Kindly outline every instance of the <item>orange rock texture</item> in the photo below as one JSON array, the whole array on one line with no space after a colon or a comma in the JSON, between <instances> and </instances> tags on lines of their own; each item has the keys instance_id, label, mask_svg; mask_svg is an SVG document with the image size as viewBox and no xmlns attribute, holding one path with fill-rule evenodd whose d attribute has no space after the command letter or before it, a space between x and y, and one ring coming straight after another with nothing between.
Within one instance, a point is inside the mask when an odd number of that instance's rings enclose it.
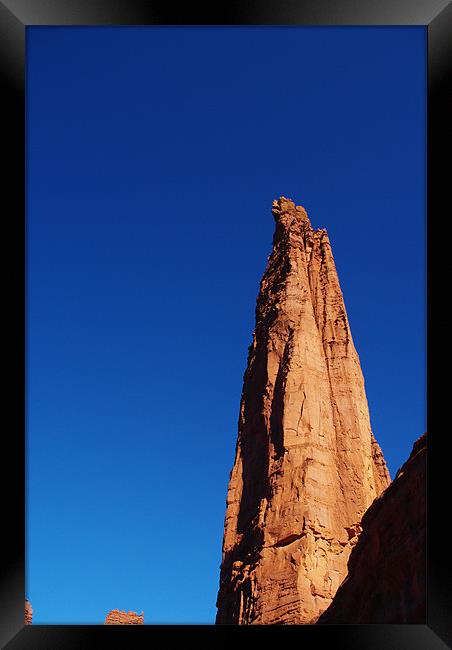
<instances>
[{"instance_id":1,"label":"orange rock texture","mask_svg":"<svg viewBox=\"0 0 452 650\"><path fill-rule=\"evenodd\" d=\"M135 625L144 624L144 612L140 616L136 613L131 611L127 612L115 609L108 613L104 624L113 625Z\"/></svg>"},{"instance_id":2,"label":"orange rock texture","mask_svg":"<svg viewBox=\"0 0 452 650\"><path fill-rule=\"evenodd\" d=\"M314 230L304 209L285 197L273 202L272 210L276 225L272 250L260 287L256 308L256 324L246 369L240 409L235 461L231 472L227 496L220 585L217 601L217 624L312 624L329 605L346 574L349 555L358 538L362 516L376 497L386 488L390 480L382 453L372 433L362 372L353 341L327 232L323 229Z\"/></svg>"},{"instance_id":3,"label":"orange rock texture","mask_svg":"<svg viewBox=\"0 0 452 650\"><path fill-rule=\"evenodd\" d=\"M33 612L32 607L30 602L26 598L25 603L25 616L24 621L25 625L31 625L32 623L32 618Z\"/></svg>"},{"instance_id":4,"label":"orange rock texture","mask_svg":"<svg viewBox=\"0 0 452 650\"><path fill-rule=\"evenodd\" d=\"M350 555L347 578L337 592L331 605L319 619L318 623L386 624L398 623L421 624L426 622L426 434L415 443L408 460L398 472L393 482L387 489L371 506L364 516L362 522L363 529L358 542Z\"/></svg>"}]
</instances>

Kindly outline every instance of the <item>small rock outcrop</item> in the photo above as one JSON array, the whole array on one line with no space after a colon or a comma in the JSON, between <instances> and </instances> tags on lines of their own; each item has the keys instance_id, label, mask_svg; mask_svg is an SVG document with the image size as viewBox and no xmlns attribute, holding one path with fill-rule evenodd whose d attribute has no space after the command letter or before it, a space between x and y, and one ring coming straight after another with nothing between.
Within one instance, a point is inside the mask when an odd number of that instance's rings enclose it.
<instances>
[{"instance_id":1,"label":"small rock outcrop","mask_svg":"<svg viewBox=\"0 0 452 650\"><path fill-rule=\"evenodd\" d=\"M26 598L25 603L25 614L24 621L25 625L31 625L32 623L32 618L33 612L32 607L30 602Z\"/></svg>"},{"instance_id":2,"label":"small rock outcrop","mask_svg":"<svg viewBox=\"0 0 452 650\"><path fill-rule=\"evenodd\" d=\"M388 624L397 623L420 624L426 622L426 467L427 437L425 433L415 444L408 460L398 472L393 482L371 506L363 517L361 536L350 556L347 577L337 592L331 605L318 620L318 624Z\"/></svg>"},{"instance_id":3,"label":"small rock outcrop","mask_svg":"<svg viewBox=\"0 0 452 650\"><path fill-rule=\"evenodd\" d=\"M144 624L144 613L138 614L131 611L127 612L114 609L108 613L104 624L111 625L135 625Z\"/></svg>"},{"instance_id":4,"label":"small rock outcrop","mask_svg":"<svg viewBox=\"0 0 452 650\"><path fill-rule=\"evenodd\" d=\"M376 497L386 488L390 480L382 453L372 433L362 371L352 337L328 236L325 229L313 230L305 209L284 196L274 202L272 211L276 225L272 250L260 287L256 308L256 324L245 374L240 408L235 461L230 477L227 497L219 592L217 600L217 624L312 624L330 604L347 571L348 557L358 538L362 516Z\"/></svg>"}]
</instances>

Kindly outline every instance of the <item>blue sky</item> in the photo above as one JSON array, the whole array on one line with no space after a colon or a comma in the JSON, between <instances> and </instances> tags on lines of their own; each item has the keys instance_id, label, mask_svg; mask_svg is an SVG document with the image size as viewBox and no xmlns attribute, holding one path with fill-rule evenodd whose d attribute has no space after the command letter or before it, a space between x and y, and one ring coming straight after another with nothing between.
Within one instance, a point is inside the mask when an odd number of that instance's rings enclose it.
<instances>
[{"instance_id":1,"label":"blue sky","mask_svg":"<svg viewBox=\"0 0 452 650\"><path fill-rule=\"evenodd\" d=\"M373 428L393 476L426 426L425 367L425 28L162 28L58 28L28 27L27 232L27 593L33 605L35 623L102 623L110 608L144 611L146 623L214 623L227 485L234 454L242 379L254 324L255 302L273 236L272 200L284 194L306 208L314 227L328 228L353 335L363 369Z\"/></svg>"}]
</instances>

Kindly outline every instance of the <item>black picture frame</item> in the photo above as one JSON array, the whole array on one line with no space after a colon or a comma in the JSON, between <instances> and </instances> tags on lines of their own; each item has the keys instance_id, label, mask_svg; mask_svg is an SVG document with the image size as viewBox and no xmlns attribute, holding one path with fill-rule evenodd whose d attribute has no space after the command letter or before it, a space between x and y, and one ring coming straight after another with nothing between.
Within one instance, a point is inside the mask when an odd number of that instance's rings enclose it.
<instances>
[{"instance_id":1,"label":"black picture frame","mask_svg":"<svg viewBox=\"0 0 452 650\"><path fill-rule=\"evenodd\" d=\"M2 196L4 208L4 250L9 253L9 265L4 273L7 302L4 319L6 325L5 348L12 353L7 363L5 403L11 414L10 425L4 425L3 448L3 477L9 471L3 490L3 540L5 544L0 581L0 643L9 650L103 647L118 644L125 648L149 647L158 632L182 641L235 641L238 637L255 642L267 640L269 632L297 643L328 644L337 649L439 649L452 646L452 607L449 581L450 553L444 546L444 520L450 508L448 494L451 456L444 451L449 429L439 423L448 403L448 382L434 381L433 364L437 361L447 367L449 320L444 316L447 299L449 214L450 139L449 115L451 106L449 81L452 68L452 4L447 0L292 0L270 2L263 0L239 0L207 6L191 3L185 5L141 0L0 0L0 68L3 85L2 105L4 112L1 147L4 164ZM428 48L427 200L428 322L427 369L428 441L428 565L428 616L426 625L269 626L240 626L190 625L170 626L38 625L24 626L25 546L25 312L25 187L25 69L26 27L34 25L163 25L422 25L427 28ZM403 236L394 224L393 236L403 246Z\"/></svg>"}]
</instances>

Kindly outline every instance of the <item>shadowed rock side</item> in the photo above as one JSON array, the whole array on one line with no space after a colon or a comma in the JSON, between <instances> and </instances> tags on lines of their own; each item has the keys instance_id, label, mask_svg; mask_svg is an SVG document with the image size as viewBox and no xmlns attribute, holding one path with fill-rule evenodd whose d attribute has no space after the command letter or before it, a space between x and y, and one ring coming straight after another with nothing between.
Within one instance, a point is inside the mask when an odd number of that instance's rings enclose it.
<instances>
[{"instance_id":1,"label":"shadowed rock side","mask_svg":"<svg viewBox=\"0 0 452 650\"><path fill-rule=\"evenodd\" d=\"M389 476L381 451L372 434L362 372L353 342L327 233L324 229L313 231L305 209L282 197L273 203L273 213L276 224L273 247L261 285L256 307L256 324L245 374L240 410L235 462L230 477L227 499L217 619L217 624L288 624L313 623L328 606L346 574L349 554L357 540L362 516L372 502L389 484Z\"/></svg>"},{"instance_id":2,"label":"shadowed rock side","mask_svg":"<svg viewBox=\"0 0 452 650\"><path fill-rule=\"evenodd\" d=\"M135 625L144 624L144 612L140 616L136 613L131 611L127 612L115 609L108 613L104 624L117 625Z\"/></svg>"},{"instance_id":3,"label":"shadowed rock side","mask_svg":"<svg viewBox=\"0 0 452 650\"><path fill-rule=\"evenodd\" d=\"M32 607L30 602L26 598L25 603L25 612L24 621L25 625L31 625L32 623L32 618L33 612Z\"/></svg>"},{"instance_id":4,"label":"shadowed rock side","mask_svg":"<svg viewBox=\"0 0 452 650\"><path fill-rule=\"evenodd\" d=\"M337 592L332 604L319 619L318 623L338 624L345 623L359 624L408 623L426 623L426 434L415 443L408 460L398 472L393 482L387 489L371 506L362 519L363 530L356 546L351 553L348 566L348 576Z\"/></svg>"}]
</instances>

